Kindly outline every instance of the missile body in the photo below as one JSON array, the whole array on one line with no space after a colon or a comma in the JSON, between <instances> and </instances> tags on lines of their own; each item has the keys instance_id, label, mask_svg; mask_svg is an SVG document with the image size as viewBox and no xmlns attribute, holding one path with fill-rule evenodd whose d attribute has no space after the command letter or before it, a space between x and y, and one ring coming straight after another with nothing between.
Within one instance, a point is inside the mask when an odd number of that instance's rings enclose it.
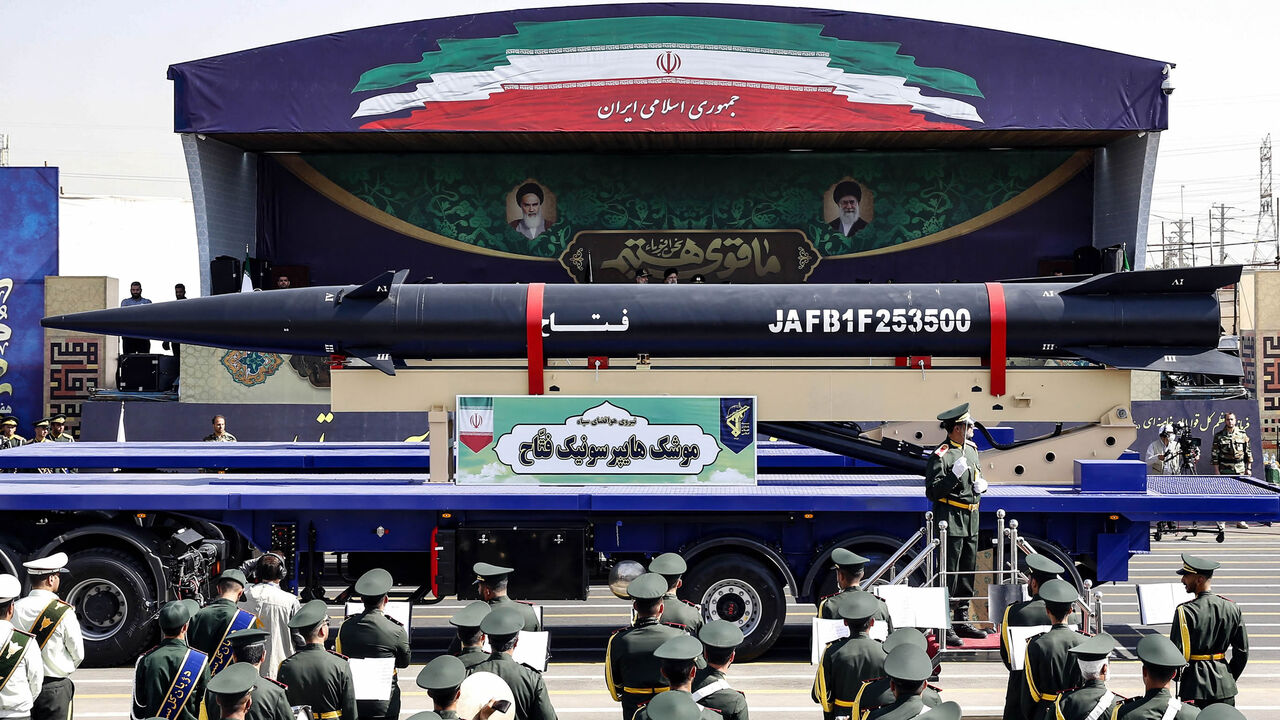
<instances>
[{"instance_id":1,"label":"missile body","mask_svg":"<svg viewBox=\"0 0 1280 720\"><path fill-rule=\"evenodd\" d=\"M809 285L414 285L402 283L406 272L387 273L362 286L332 286L236 294L48 317L46 327L272 352L360 357L390 373L397 361L410 358L520 358L539 342L543 357L626 356L708 357L989 356L995 337L1010 357L1085 359L1123 368L1240 374L1239 359L1217 352L1221 324L1216 289L1239 280L1238 266L1103 274L1075 283L1027 282L968 284Z\"/></svg>"}]
</instances>

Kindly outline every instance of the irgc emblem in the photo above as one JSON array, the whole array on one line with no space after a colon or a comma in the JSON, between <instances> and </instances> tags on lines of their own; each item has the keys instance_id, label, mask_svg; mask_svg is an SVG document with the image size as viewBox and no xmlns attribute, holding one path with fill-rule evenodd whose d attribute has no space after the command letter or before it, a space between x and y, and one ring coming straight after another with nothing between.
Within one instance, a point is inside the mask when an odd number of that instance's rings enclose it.
<instances>
[{"instance_id":1,"label":"irgc emblem","mask_svg":"<svg viewBox=\"0 0 1280 720\"><path fill-rule=\"evenodd\" d=\"M224 368L239 385L252 386L263 383L283 365L283 358L277 353L263 353L252 351L228 350L221 359L221 363Z\"/></svg>"},{"instance_id":2,"label":"irgc emblem","mask_svg":"<svg viewBox=\"0 0 1280 720\"><path fill-rule=\"evenodd\" d=\"M754 411L754 403L752 398L720 398L720 440L722 445L736 454L740 453L755 440Z\"/></svg>"}]
</instances>

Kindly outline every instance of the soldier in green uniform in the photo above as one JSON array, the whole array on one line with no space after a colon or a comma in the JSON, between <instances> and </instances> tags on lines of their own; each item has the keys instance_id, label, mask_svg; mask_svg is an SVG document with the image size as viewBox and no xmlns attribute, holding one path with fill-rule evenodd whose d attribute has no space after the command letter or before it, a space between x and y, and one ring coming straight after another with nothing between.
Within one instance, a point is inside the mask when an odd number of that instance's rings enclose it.
<instances>
[{"instance_id":1,"label":"soldier in green uniform","mask_svg":"<svg viewBox=\"0 0 1280 720\"><path fill-rule=\"evenodd\" d=\"M159 716L174 720L196 720L200 717L205 687L208 681L207 655L187 645L186 638L193 607L186 601L172 601L163 606L159 612L158 621L163 638L160 644L142 656L136 663L131 716L135 720Z\"/></svg>"},{"instance_id":2,"label":"soldier in green uniform","mask_svg":"<svg viewBox=\"0 0 1280 720\"><path fill-rule=\"evenodd\" d=\"M31 444L53 441L49 437L49 429L50 425L49 418L41 418L32 424L33 435L29 442Z\"/></svg>"},{"instance_id":3,"label":"soldier in green uniform","mask_svg":"<svg viewBox=\"0 0 1280 720\"><path fill-rule=\"evenodd\" d=\"M1136 654L1142 662L1142 678L1146 690L1144 695L1127 700L1112 712L1111 720L1195 720L1199 714L1198 709L1173 697L1168 688L1180 669L1186 666L1187 662L1177 647L1165 637L1150 634L1139 641L1136 648Z\"/></svg>"},{"instance_id":4,"label":"soldier in green uniform","mask_svg":"<svg viewBox=\"0 0 1280 720\"><path fill-rule=\"evenodd\" d=\"M541 673L529 666L515 661L512 656L525 620L515 607L499 606L491 611L481 624L481 630L488 637L493 652L489 659L472 667L469 673L488 672L497 675L505 681L510 688L515 699L514 710L516 720L556 720L557 714L551 702Z\"/></svg>"},{"instance_id":5,"label":"soldier in green uniform","mask_svg":"<svg viewBox=\"0 0 1280 720\"><path fill-rule=\"evenodd\" d=\"M291 705L287 697L285 684L260 675L266 652L266 640L270 635L269 631L259 628L248 628L230 633L227 639L232 648L234 664L250 665L259 676L255 682L253 693L253 705L247 713L247 720L293 720ZM211 688L206 696L206 709L216 707L216 699ZM216 679L220 674L212 676Z\"/></svg>"},{"instance_id":6,"label":"soldier in green uniform","mask_svg":"<svg viewBox=\"0 0 1280 720\"><path fill-rule=\"evenodd\" d=\"M865 716L866 720L913 720L927 709L924 698L927 687L927 680L933 670L933 663L925 650L911 643L903 643L894 648L884 659L884 671L891 681L891 691L894 696L893 702L870 712Z\"/></svg>"},{"instance_id":7,"label":"soldier in green uniform","mask_svg":"<svg viewBox=\"0 0 1280 720\"><path fill-rule=\"evenodd\" d=\"M1250 475L1253 458L1249 438L1246 432L1238 426L1235 414L1230 412L1225 414L1223 428L1214 435L1211 451L1211 462L1219 475ZM1247 529L1250 525L1242 520L1237 523L1238 528ZM1223 525L1220 521L1217 529L1222 530Z\"/></svg>"},{"instance_id":8,"label":"soldier in green uniform","mask_svg":"<svg viewBox=\"0 0 1280 720\"><path fill-rule=\"evenodd\" d=\"M393 582L391 573L379 568L364 573L355 584L355 593L361 596L365 610L347 618L339 629L335 644L335 649L353 659L378 658L395 658L395 668L407 668L411 662L407 630L400 622L385 614L384 610ZM357 705L360 720L398 720L401 703L397 675L393 673L390 700L358 700Z\"/></svg>"},{"instance_id":9,"label":"soldier in green uniform","mask_svg":"<svg viewBox=\"0 0 1280 720\"><path fill-rule=\"evenodd\" d=\"M0 420L0 450L20 447L26 444L26 439L16 434L16 429L20 423L15 416L7 416Z\"/></svg>"},{"instance_id":10,"label":"soldier in green uniform","mask_svg":"<svg viewBox=\"0 0 1280 720\"><path fill-rule=\"evenodd\" d=\"M893 690L893 680L887 676L875 678L863 683L855 698L851 714L851 718L860 718L882 707L893 704L897 698ZM918 629L909 627L896 630L888 636L883 644L883 649L889 654L902 645L911 645L927 653L928 641ZM931 685L926 685L921 695L924 707L934 708L942 702L938 689ZM890 672L886 663L886 673Z\"/></svg>"},{"instance_id":11,"label":"soldier in green uniform","mask_svg":"<svg viewBox=\"0 0 1280 720\"><path fill-rule=\"evenodd\" d=\"M1239 607L1233 601L1211 592L1212 576L1221 563L1183 553L1183 567L1178 570L1184 588L1196 598L1177 606L1170 637L1190 666L1181 673L1178 697L1200 709L1218 703L1233 705L1237 691L1236 680L1242 673L1248 659L1248 635Z\"/></svg>"},{"instance_id":12,"label":"soldier in green uniform","mask_svg":"<svg viewBox=\"0 0 1280 720\"><path fill-rule=\"evenodd\" d=\"M933 502L934 522L947 522L947 573L947 588L952 601L952 627L947 633L946 644L953 647L963 645L961 637L984 638L988 633L968 623L969 598L973 596L978 542L980 496L987 490L987 481L982 478L976 445L971 440L975 422L971 417L967 403L937 415L948 437L928 458L925 480L926 497Z\"/></svg>"},{"instance_id":13,"label":"soldier in green uniform","mask_svg":"<svg viewBox=\"0 0 1280 720\"><path fill-rule=\"evenodd\" d=\"M822 707L825 720L845 715L852 706L858 691L864 682L882 675L885 652L880 642L869 637L868 631L874 622L873 617L878 607L875 596L862 594L842 605L840 611L850 635L827 644L820 660L811 695L812 699Z\"/></svg>"},{"instance_id":14,"label":"soldier in green uniform","mask_svg":"<svg viewBox=\"0 0 1280 720\"><path fill-rule=\"evenodd\" d=\"M443 720L454 720L458 718L456 707L461 695L460 688L469 672L455 656L444 655L431 660L419 673L416 680L417 685L426 691L433 704L435 715Z\"/></svg>"},{"instance_id":15,"label":"soldier in green uniform","mask_svg":"<svg viewBox=\"0 0 1280 720\"><path fill-rule=\"evenodd\" d=\"M188 634L188 644L213 658L225 642L228 634L238 628L232 626L240 611L237 604L247 583L247 578L239 569L229 569L218 576L215 587L218 597L212 600L191 619ZM216 673L222 668L211 666L211 672Z\"/></svg>"},{"instance_id":16,"label":"soldier in green uniform","mask_svg":"<svg viewBox=\"0 0 1280 720\"><path fill-rule=\"evenodd\" d=\"M1109 720L1113 711L1125 699L1108 690L1106 683L1108 672L1108 658L1116 644L1114 638L1106 633L1101 633L1068 650L1074 657L1084 680L1080 687L1061 693L1054 703L1054 720Z\"/></svg>"},{"instance_id":17,"label":"soldier in green uniform","mask_svg":"<svg viewBox=\"0 0 1280 720\"><path fill-rule=\"evenodd\" d=\"M748 707L744 694L732 688L725 675L734 661L736 649L743 641L744 637L740 628L734 623L718 619L706 623L700 631L698 637L702 644L706 667L699 669L692 684L692 694L695 702L719 712L725 720L748 720Z\"/></svg>"},{"instance_id":18,"label":"soldier in green uniform","mask_svg":"<svg viewBox=\"0 0 1280 720\"><path fill-rule=\"evenodd\" d=\"M1024 665L1026 680L1020 703L1022 717L1028 720L1052 720L1053 704L1060 692L1082 685L1083 678L1078 664L1068 650L1086 641L1086 636L1069 628L1066 621L1078 596L1075 587L1062 579L1053 579L1042 585L1040 595L1052 625L1049 631L1033 639L1028 643Z\"/></svg>"},{"instance_id":19,"label":"soldier in green uniform","mask_svg":"<svg viewBox=\"0 0 1280 720\"><path fill-rule=\"evenodd\" d=\"M49 440L56 442L74 442L74 439L69 432L65 431L66 416L59 414L49 418L50 429Z\"/></svg>"},{"instance_id":20,"label":"soldier in green uniform","mask_svg":"<svg viewBox=\"0 0 1280 720\"><path fill-rule=\"evenodd\" d=\"M508 594L509 576L515 571L511 568L481 562L473 564L473 570L476 575L476 581L481 599L490 605L491 609L502 607L511 607L519 612L524 621L523 630L530 632L539 632L543 630L542 624L532 604L511 599Z\"/></svg>"},{"instance_id":21,"label":"soldier in green uniform","mask_svg":"<svg viewBox=\"0 0 1280 720\"><path fill-rule=\"evenodd\" d=\"M1031 554L1026 557L1029 578L1027 590L1032 599L1009 604L1003 614L1001 624L1001 659L1009 671L1003 716L1003 720L1018 720L1020 711L1020 699L1025 689L1025 674L1023 670L1014 670L1012 664L1012 645L1011 627L1029 627L1046 626L1052 624L1044 608L1044 602L1039 596L1040 587L1044 583L1057 578L1066 570L1059 565L1041 554Z\"/></svg>"},{"instance_id":22,"label":"soldier in green uniform","mask_svg":"<svg viewBox=\"0 0 1280 720\"><path fill-rule=\"evenodd\" d=\"M627 592L633 601L634 620L631 626L614 632L607 645L605 663L605 683L613 699L621 702L623 719L631 720L639 705L668 687L660 672L659 662L652 653L668 639L687 633L683 626L663 623L660 619L664 608L663 598L667 589L667 582L661 575L646 572L630 582Z\"/></svg>"},{"instance_id":23,"label":"soldier in green uniform","mask_svg":"<svg viewBox=\"0 0 1280 720\"><path fill-rule=\"evenodd\" d=\"M258 674L257 670L248 664L238 663L232 665L209 681L209 696L211 700L209 707L209 714L223 720L245 720L253 715L254 706L261 700L256 697Z\"/></svg>"},{"instance_id":24,"label":"soldier in green uniform","mask_svg":"<svg viewBox=\"0 0 1280 720\"><path fill-rule=\"evenodd\" d=\"M326 651L324 645L328 636L329 620L326 602L317 598L303 605L289 621L288 626L301 634L306 644L294 654L281 663L276 677L287 686L287 697L292 706L310 706L314 720L357 720L358 712L351 672L347 659L336 652Z\"/></svg>"},{"instance_id":25,"label":"soldier in green uniform","mask_svg":"<svg viewBox=\"0 0 1280 720\"><path fill-rule=\"evenodd\" d=\"M831 557L836 574L838 589L836 593L823 597L818 604L818 617L825 619L840 619L839 608L857 594L864 592L860 588L860 584L865 574L865 566L870 560L845 548L836 548L832 553ZM884 601L877 598L879 606L874 618L879 623L891 623L887 606Z\"/></svg>"},{"instance_id":26,"label":"soldier in green uniform","mask_svg":"<svg viewBox=\"0 0 1280 720\"><path fill-rule=\"evenodd\" d=\"M651 561L648 571L663 576L668 584L667 592L663 595L664 607L662 618L663 622L683 625L692 633L696 635L703 625L702 607L681 599L677 595L677 591L682 585L682 576L687 570L687 564L679 554L669 552L660 555Z\"/></svg>"},{"instance_id":27,"label":"soldier in green uniform","mask_svg":"<svg viewBox=\"0 0 1280 720\"><path fill-rule=\"evenodd\" d=\"M450 624L456 628L456 634L449 651L456 655L467 670L489 658L489 653L483 649L485 636L480 627L491 610L489 605L482 601L476 601L469 604L450 618Z\"/></svg>"},{"instance_id":28,"label":"soldier in green uniform","mask_svg":"<svg viewBox=\"0 0 1280 720\"><path fill-rule=\"evenodd\" d=\"M226 421L224 416L216 415L212 418L212 427L214 432L204 437L202 441L209 442L237 442L236 436L226 431Z\"/></svg>"},{"instance_id":29,"label":"soldier in green uniform","mask_svg":"<svg viewBox=\"0 0 1280 720\"><path fill-rule=\"evenodd\" d=\"M654 657L660 662L660 672L667 682L669 689L660 695L680 694L689 696L692 701L691 684L698 670L694 660L703 655L703 646L698 639L685 634L681 634L666 641L654 651ZM632 720L665 720L664 716L655 712L649 712L646 704L635 713ZM700 711L701 720L716 720L721 716L715 711L701 706Z\"/></svg>"}]
</instances>

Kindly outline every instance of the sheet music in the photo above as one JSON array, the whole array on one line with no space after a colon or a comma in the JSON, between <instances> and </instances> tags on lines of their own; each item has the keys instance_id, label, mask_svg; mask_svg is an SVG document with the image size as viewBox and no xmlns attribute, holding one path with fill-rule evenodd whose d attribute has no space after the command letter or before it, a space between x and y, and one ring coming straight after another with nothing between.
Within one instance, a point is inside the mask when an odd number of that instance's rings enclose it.
<instances>
[{"instance_id":1,"label":"sheet music","mask_svg":"<svg viewBox=\"0 0 1280 720\"><path fill-rule=\"evenodd\" d=\"M545 631L537 632L525 631L521 630L518 635L517 645L512 654L514 660L528 665L542 672L546 672L549 655L549 632ZM492 653L492 649L487 635L482 649L488 653Z\"/></svg>"},{"instance_id":2,"label":"sheet music","mask_svg":"<svg viewBox=\"0 0 1280 720\"><path fill-rule=\"evenodd\" d=\"M399 621L407 630L411 629L412 605L407 601L388 601L383 610L386 615ZM345 618L364 611L364 606L362 602L348 602L345 607Z\"/></svg>"},{"instance_id":3,"label":"sheet music","mask_svg":"<svg viewBox=\"0 0 1280 720\"><path fill-rule=\"evenodd\" d=\"M849 629L842 620L813 617L812 621L811 638L811 664L816 664L820 661L823 650L828 643L841 638L850 636ZM878 621L868 630L868 635L873 639L883 642L888 637L888 623Z\"/></svg>"},{"instance_id":4,"label":"sheet music","mask_svg":"<svg viewBox=\"0 0 1280 720\"><path fill-rule=\"evenodd\" d=\"M894 627L936 628L945 627L950 623L946 588L912 587L901 585L876 585L871 588L871 592L885 601Z\"/></svg>"},{"instance_id":5,"label":"sheet music","mask_svg":"<svg viewBox=\"0 0 1280 720\"><path fill-rule=\"evenodd\" d=\"M365 700L386 701L390 699L392 684L392 680L395 668L395 657L387 658L349 658L348 662L350 667L354 686L354 693L357 700Z\"/></svg>"},{"instance_id":6,"label":"sheet music","mask_svg":"<svg viewBox=\"0 0 1280 720\"><path fill-rule=\"evenodd\" d=\"M1031 638L1048 631L1053 627L1049 625L1040 625L1038 626L1009 626L1008 630L1010 639L1010 658L1013 671L1021 671L1024 665L1027 646ZM1068 624L1069 629L1076 630L1077 626L1073 624Z\"/></svg>"},{"instance_id":7,"label":"sheet music","mask_svg":"<svg viewBox=\"0 0 1280 720\"><path fill-rule=\"evenodd\" d=\"M1176 607L1191 598L1181 583L1154 583L1136 585L1140 616L1140 624L1146 626L1151 625L1172 624L1175 617Z\"/></svg>"}]
</instances>

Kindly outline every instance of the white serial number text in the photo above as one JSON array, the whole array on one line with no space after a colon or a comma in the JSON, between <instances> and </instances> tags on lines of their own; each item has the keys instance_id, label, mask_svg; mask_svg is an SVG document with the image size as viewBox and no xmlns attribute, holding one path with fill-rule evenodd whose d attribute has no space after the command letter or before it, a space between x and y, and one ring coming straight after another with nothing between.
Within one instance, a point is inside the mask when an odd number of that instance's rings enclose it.
<instances>
[{"instance_id":1,"label":"white serial number text","mask_svg":"<svg viewBox=\"0 0 1280 720\"><path fill-rule=\"evenodd\" d=\"M868 308L839 310L830 308L816 309L780 309L776 311L776 321L768 326L771 333L869 333L968 332L971 326L971 314L968 308L953 309L949 308L886 308L872 309Z\"/></svg>"}]
</instances>

